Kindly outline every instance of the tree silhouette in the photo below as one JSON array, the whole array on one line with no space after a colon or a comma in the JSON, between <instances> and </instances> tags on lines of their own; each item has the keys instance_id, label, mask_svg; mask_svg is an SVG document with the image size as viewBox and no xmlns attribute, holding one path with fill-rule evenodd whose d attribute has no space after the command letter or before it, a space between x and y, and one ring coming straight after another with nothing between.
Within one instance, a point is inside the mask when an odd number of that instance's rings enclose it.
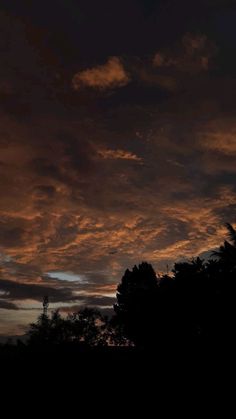
<instances>
[{"instance_id":1,"label":"tree silhouette","mask_svg":"<svg viewBox=\"0 0 236 419\"><path fill-rule=\"evenodd\" d=\"M106 345L106 336L105 332L106 326L106 320L101 314L98 310L90 308L85 308L81 310L68 316L67 321L68 326L70 330L70 335L73 342L79 342L89 346Z\"/></svg>"},{"instance_id":2,"label":"tree silhouette","mask_svg":"<svg viewBox=\"0 0 236 419\"><path fill-rule=\"evenodd\" d=\"M206 308L207 304L209 304L208 293L208 287L205 263L203 260L198 257L189 262L176 263L173 270L174 276L175 299L174 303L175 309L175 316L177 336L182 339L184 338L188 339L200 335L204 334L204 327Z\"/></svg>"},{"instance_id":3,"label":"tree silhouette","mask_svg":"<svg viewBox=\"0 0 236 419\"><path fill-rule=\"evenodd\" d=\"M172 275L164 275L157 281L153 268L146 263L134 267L132 271L126 271L117 289L117 303L114 307L116 313L115 320L125 336L132 340L138 346L162 345L195 340L200 338L208 341L228 341L234 339L235 331L235 306L236 284L235 278L236 272L236 231L231 224L226 224L230 241L225 241L223 246L219 246L219 251L213 252L217 259L205 261L198 257L188 261L175 263Z\"/></svg>"},{"instance_id":4,"label":"tree silhouette","mask_svg":"<svg viewBox=\"0 0 236 419\"><path fill-rule=\"evenodd\" d=\"M117 302L114 306L115 315L109 320L103 316L97 309L85 308L64 318L60 314L58 309L48 316L48 298L44 298L42 314L38 317L37 322L30 325L29 336L29 344L45 345L78 344L86 347L110 345L135 345L141 347L174 346L178 343L182 344L187 341L195 341L213 342L216 346L223 342L227 345L235 340L236 329L235 324L236 266L236 231L231 225L227 224L229 239L214 252L215 258L205 261L198 257L188 261L175 263L172 274L157 277L153 268L149 263L144 262L130 270L126 270L117 289Z\"/></svg>"},{"instance_id":5,"label":"tree silhouette","mask_svg":"<svg viewBox=\"0 0 236 419\"><path fill-rule=\"evenodd\" d=\"M120 283L117 288L117 304L115 304L114 308L116 315L116 322L123 326L124 335L133 342L138 345L150 345L155 333L154 329L156 320L156 299L158 287L156 274L151 265L146 262L142 262L137 268L136 264L131 271L127 269Z\"/></svg>"},{"instance_id":6,"label":"tree silhouette","mask_svg":"<svg viewBox=\"0 0 236 419\"><path fill-rule=\"evenodd\" d=\"M29 340L30 345L56 345L61 344L67 342L70 338L69 333L69 329L66 320L62 318L58 309L52 312L51 316L48 315L49 300L46 295L43 300L43 311L41 315L40 314L36 322L37 323L32 323L28 332Z\"/></svg>"},{"instance_id":7,"label":"tree silhouette","mask_svg":"<svg viewBox=\"0 0 236 419\"><path fill-rule=\"evenodd\" d=\"M48 301L48 297L44 297L43 302L43 310L42 314L40 314L36 322L37 323L31 323L30 326L28 333L29 339L29 343L35 345L39 345L46 344L50 343L50 320L47 311L49 302Z\"/></svg>"},{"instance_id":8,"label":"tree silhouette","mask_svg":"<svg viewBox=\"0 0 236 419\"><path fill-rule=\"evenodd\" d=\"M31 324L28 333L30 345L56 345L76 343L91 346L106 345L107 341L107 321L98 310L90 308L85 308L75 313L69 314L66 319L60 315L59 310L55 310L49 317L45 308L45 298L43 304L43 313L38 318L36 322Z\"/></svg>"},{"instance_id":9,"label":"tree silhouette","mask_svg":"<svg viewBox=\"0 0 236 419\"><path fill-rule=\"evenodd\" d=\"M226 226L227 229L230 242L226 240L223 245L221 245L218 251L213 251L213 255L217 256L219 261L219 268L223 269L225 271L235 271L236 267L236 231L231 224L227 223Z\"/></svg>"},{"instance_id":10,"label":"tree silhouette","mask_svg":"<svg viewBox=\"0 0 236 419\"><path fill-rule=\"evenodd\" d=\"M215 278L217 286L217 292L216 297L217 305L216 316L218 320L217 335L226 341L235 339L235 306L236 284L236 231L231 224L227 223L226 227L228 231L229 242L227 239L222 246L220 246L219 250L213 253L217 257L216 264L218 268L215 273Z\"/></svg>"}]
</instances>

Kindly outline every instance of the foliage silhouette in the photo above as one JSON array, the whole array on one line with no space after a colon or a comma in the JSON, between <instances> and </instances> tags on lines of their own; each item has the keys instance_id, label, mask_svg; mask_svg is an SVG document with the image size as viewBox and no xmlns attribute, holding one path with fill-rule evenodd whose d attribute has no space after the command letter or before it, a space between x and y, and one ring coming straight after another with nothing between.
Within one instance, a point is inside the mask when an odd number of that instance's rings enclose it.
<instances>
[{"instance_id":1,"label":"foliage silhouette","mask_svg":"<svg viewBox=\"0 0 236 419\"><path fill-rule=\"evenodd\" d=\"M218 266L220 270L227 272L231 271L235 271L236 267L236 231L232 226L232 225L228 223L227 222L226 227L228 231L228 235L230 240L230 242L226 240L223 245L221 245L218 251L213 252L213 256L214 254L218 259Z\"/></svg>"},{"instance_id":2,"label":"foliage silhouette","mask_svg":"<svg viewBox=\"0 0 236 419\"><path fill-rule=\"evenodd\" d=\"M106 325L105 320L97 309L85 308L80 311L69 315L65 318L62 318L58 310L52 312L51 317L45 314L45 309L43 312L38 318L37 322L31 324L28 332L29 338L29 344L34 345L55 345L75 343L90 346L105 345L106 342L104 330Z\"/></svg>"},{"instance_id":3,"label":"foliage silhouette","mask_svg":"<svg viewBox=\"0 0 236 419\"><path fill-rule=\"evenodd\" d=\"M143 262L137 268L136 264L132 270L127 269L117 289L117 303L114 307L117 324L123 327L123 331L125 336L136 344L141 346L145 341L146 345L151 343L153 334L153 326L155 326L157 307L156 303L158 287L157 278L155 272L150 264Z\"/></svg>"},{"instance_id":4,"label":"foliage silhouette","mask_svg":"<svg viewBox=\"0 0 236 419\"><path fill-rule=\"evenodd\" d=\"M234 341L235 331L235 301L236 283L235 279L236 269L236 230L228 223L226 226L229 232L230 242L225 241L218 251L212 254L217 258L206 262L198 257L188 262L175 263L172 275L164 275L157 279L151 265L143 263L131 271L126 271L117 289L117 303L114 307L116 313L115 318L123 329L124 335L131 339L137 346L155 346L175 344L205 339L208 342Z\"/></svg>"},{"instance_id":5,"label":"foliage silhouette","mask_svg":"<svg viewBox=\"0 0 236 419\"><path fill-rule=\"evenodd\" d=\"M229 239L212 254L213 258L205 261L198 257L188 261L175 263L173 271L170 275L157 276L152 266L145 261L131 270L126 270L117 289L117 301L114 307L114 315L110 320L94 308L84 308L63 318L57 310L48 315L48 298L44 297L43 310L36 322L30 325L28 335L28 347L44 347L70 345L89 348L93 347L100 348L106 346L135 346L139 348L164 348L182 346L190 342L196 342L213 343L215 348L223 344L227 347L233 346L235 339L236 252L236 231L231 224L227 224ZM18 342L18 349L22 346Z\"/></svg>"},{"instance_id":6,"label":"foliage silhouette","mask_svg":"<svg viewBox=\"0 0 236 419\"><path fill-rule=\"evenodd\" d=\"M68 328L70 331L70 339L74 342L82 342L89 346L93 346L106 345L106 336L105 332L106 326L106 319L101 314L98 310L87 307L79 311L68 316L67 320Z\"/></svg>"}]
</instances>

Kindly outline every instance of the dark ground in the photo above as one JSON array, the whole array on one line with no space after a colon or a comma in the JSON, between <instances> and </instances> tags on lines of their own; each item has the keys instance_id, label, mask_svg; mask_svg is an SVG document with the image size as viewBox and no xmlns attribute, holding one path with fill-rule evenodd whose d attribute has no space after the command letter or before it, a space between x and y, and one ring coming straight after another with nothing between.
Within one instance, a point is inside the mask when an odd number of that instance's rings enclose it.
<instances>
[{"instance_id":1,"label":"dark ground","mask_svg":"<svg viewBox=\"0 0 236 419\"><path fill-rule=\"evenodd\" d=\"M72 347L43 348L13 347L2 347L0 352L1 356L1 380L3 392L1 392L2 402L10 395L10 404L6 405L10 416L16 406L22 413L29 412L30 416L47 415L57 416L66 410L66 417L75 416L92 416L118 416L122 417L137 416L148 418L159 416L163 417L184 416L191 418L195 416L220 416L227 417L228 408L233 415L231 406L235 401L235 357L233 348L217 348L210 345L187 343L183 347L161 348L153 350L114 347L89 349Z\"/></svg>"}]
</instances>

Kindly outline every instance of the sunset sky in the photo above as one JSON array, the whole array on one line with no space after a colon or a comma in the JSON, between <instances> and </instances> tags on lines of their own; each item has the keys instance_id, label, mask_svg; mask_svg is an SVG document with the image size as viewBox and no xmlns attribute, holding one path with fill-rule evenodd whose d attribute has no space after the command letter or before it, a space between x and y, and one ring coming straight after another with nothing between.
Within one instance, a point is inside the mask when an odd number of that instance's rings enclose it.
<instances>
[{"instance_id":1,"label":"sunset sky","mask_svg":"<svg viewBox=\"0 0 236 419\"><path fill-rule=\"evenodd\" d=\"M236 1L218 0L34 0L1 0L0 5L0 223L0 335L24 334L28 323L35 320L40 312L43 296L48 294L52 309L59 306L64 313L87 304L107 309L113 305L116 287L125 269L144 260L152 263L157 273L172 269L174 261L199 255L207 255L225 239L224 222L236 223Z\"/></svg>"}]
</instances>

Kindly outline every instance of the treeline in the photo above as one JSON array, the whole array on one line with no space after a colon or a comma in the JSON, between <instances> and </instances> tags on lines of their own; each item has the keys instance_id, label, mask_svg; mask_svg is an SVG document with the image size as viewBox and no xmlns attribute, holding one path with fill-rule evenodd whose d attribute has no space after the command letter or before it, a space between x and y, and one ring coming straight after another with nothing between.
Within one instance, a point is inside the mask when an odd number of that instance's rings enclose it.
<instances>
[{"instance_id":1,"label":"treeline","mask_svg":"<svg viewBox=\"0 0 236 419\"><path fill-rule=\"evenodd\" d=\"M97 310L90 308L83 309L64 318L57 309L49 316L47 311L48 301L44 299L44 309L37 322L30 325L28 335L28 346L53 345L77 345L85 347L112 346L160 347L164 345L181 344L187 341L208 341L216 343L235 342L235 329L236 265L236 231L231 225L227 224L229 238L212 256L210 260L204 261L198 257L188 262L176 263L171 274L163 275L158 277L150 264L144 262L130 270L126 270L117 289L117 301L114 307L114 315L110 318L104 316Z\"/></svg>"}]
</instances>

